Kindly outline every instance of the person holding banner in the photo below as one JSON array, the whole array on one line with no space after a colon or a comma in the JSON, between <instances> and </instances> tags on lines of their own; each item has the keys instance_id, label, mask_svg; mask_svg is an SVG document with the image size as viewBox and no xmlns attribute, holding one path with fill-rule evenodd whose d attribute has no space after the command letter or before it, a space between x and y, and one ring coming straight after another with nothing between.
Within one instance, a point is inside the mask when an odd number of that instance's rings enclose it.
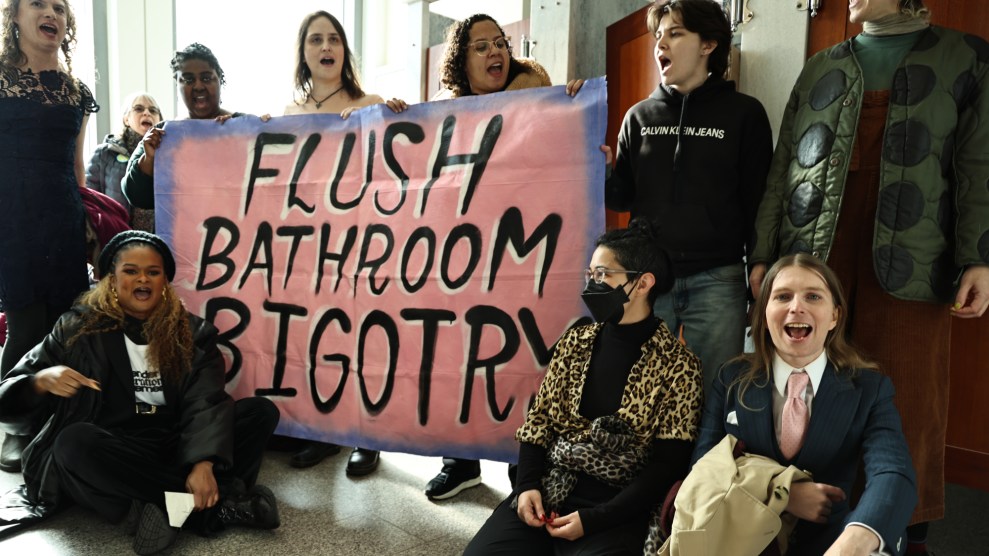
<instances>
[{"instance_id":1,"label":"person holding banner","mask_svg":"<svg viewBox=\"0 0 989 556\"><path fill-rule=\"evenodd\" d=\"M432 97L433 101L454 99L471 95L479 95L553 85L544 67L534 60L514 57L510 40L496 20L485 14L475 14L450 26L447 34L445 55L441 63L441 82L444 88ZM480 464L478 460L444 457L442 471L426 484L425 495L432 500L447 499L481 483ZM583 80L578 79L567 82L567 95L575 96L583 84Z\"/></svg>"},{"instance_id":2,"label":"person holding banner","mask_svg":"<svg viewBox=\"0 0 989 556\"><path fill-rule=\"evenodd\" d=\"M721 364L743 351L747 305L746 268L742 258L751 253L755 216L765 185L772 154L772 132L767 115L759 100L735 91L735 84L722 78L728 66L732 30L720 2L709 0L659 0L648 9L647 24L657 40L654 53L662 80L654 93L628 110L620 130L614 170L606 182L605 201L608 209L651 217L659 221L661 239L673 258L677 282L670 293L659 297L654 310L702 360L706 387L709 387Z\"/></svg>"},{"instance_id":3,"label":"person holding banner","mask_svg":"<svg viewBox=\"0 0 989 556\"><path fill-rule=\"evenodd\" d=\"M190 492L195 510L188 527L208 535L232 524L268 529L279 527L278 507L270 489L255 484L265 444L279 421L279 411L268 398L251 397L234 402L225 391L224 359L218 349L216 327L187 311L170 283L175 274L175 262L168 246L156 235L134 230L119 233L107 243L99 258L100 282L63 315L49 335L23 358L0 385L0 423L9 432L38 434L24 452L24 486L4 496L5 518L20 509L24 522L45 518L70 499L114 523L128 518L136 533L133 547L138 554L149 554L166 548L178 534L164 514L167 492Z\"/></svg>"},{"instance_id":4,"label":"person holding banner","mask_svg":"<svg viewBox=\"0 0 989 556\"><path fill-rule=\"evenodd\" d=\"M0 32L0 212L0 307L7 319L6 340L0 361L0 378L6 376L26 352L44 338L57 319L88 286L85 217L80 191L84 186L83 147L88 116L100 109L87 86L71 75L72 49L76 40L76 24L73 12L66 0L33 2L6 0L2 3L2 28ZM7 434L0 452L0 469L14 473L21 469L21 452L31 438Z\"/></svg>"},{"instance_id":5,"label":"person holding banner","mask_svg":"<svg viewBox=\"0 0 989 556\"><path fill-rule=\"evenodd\" d=\"M587 269L583 299L597 323L568 330L561 338L530 411L515 437L520 442L517 487L495 510L466 548L465 555L509 554L642 554L653 511L673 484L686 475L700 420L702 377L698 358L683 346L652 310L655 299L673 286L675 273L669 257L660 245L653 225L644 219L634 219L628 229L613 230L600 237Z\"/></svg>"},{"instance_id":6,"label":"person holding banner","mask_svg":"<svg viewBox=\"0 0 989 556\"><path fill-rule=\"evenodd\" d=\"M221 123L227 119L246 115L221 108L221 86L225 83L223 71L217 59L210 49L199 43L194 43L175 53L171 61L171 69L188 112L188 119L214 119ZM165 135L164 122L149 129L131 155L121 186L124 196L133 207L144 209L154 209L154 162L155 154Z\"/></svg>"},{"instance_id":7,"label":"person holding banner","mask_svg":"<svg viewBox=\"0 0 989 556\"><path fill-rule=\"evenodd\" d=\"M285 107L284 115L312 114L316 113L339 114L345 118L354 110L384 102L393 112L400 113L408 107L401 99L392 99L386 102L379 95L367 93L362 89L353 54L342 25L333 15L325 11L317 11L306 16L300 26L298 35L295 77L296 94L298 98ZM314 466L330 456L339 453L340 447L334 444L316 441L307 441L305 446L291 457L290 463L293 467L304 468ZM350 456L346 470L347 475L360 476L370 474L377 468L380 458L379 451L355 447Z\"/></svg>"},{"instance_id":8,"label":"person holding banner","mask_svg":"<svg viewBox=\"0 0 989 556\"><path fill-rule=\"evenodd\" d=\"M284 115L308 114L317 113L340 114L345 118L354 110L373 105L385 103L396 113L404 111L408 104L399 99L392 99L386 102L379 95L366 93L362 88L354 57L345 32L338 19L326 11L317 11L306 16L301 24L298 36L295 77L296 97L284 110Z\"/></svg>"}]
</instances>

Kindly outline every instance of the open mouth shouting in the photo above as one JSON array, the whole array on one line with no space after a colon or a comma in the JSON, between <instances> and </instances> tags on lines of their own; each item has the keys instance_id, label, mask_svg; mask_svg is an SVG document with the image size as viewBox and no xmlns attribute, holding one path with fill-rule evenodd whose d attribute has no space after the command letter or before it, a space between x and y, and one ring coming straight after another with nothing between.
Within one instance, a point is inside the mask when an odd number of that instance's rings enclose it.
<instances>
[{"instance_id":1,"label":"open mouth shouting","mask_svg":"<svg viewBox=\"0 0 989 556\"><path fill-rule=\"evenodd\" d=\"M139 122L139 127L141 128L141 132L145 133L152 128L155 124L154 119L150 116L143 116Z\"/></svg>"},{"instance_id":2,"label":"open mouth shouting","mask_svg":"<svg viewBox=\"0 0 989 556\"><path fill-rule=\"evenodd\" d=\"M797 341L801 341L808 337L813 332L813 327L806 323L792 322L794 323L788 323L784 325L784 331L791 340Z\"/></svg>"},{"instance_id":3,"label":"open mouth shouting","mask_svg":"<svg viewBox=\"0 0 989 556\"><path fill-rule=\"evenodd\" d=\"M671 66L672 62L670 58L664 55L660 55L658 58L658 62L660 67L660 71L665 74L669 67Z\"/></svg>"},{"instance_id":4,"label":"open mouth shouting","mask_svg":"<svg viewBox=\"0 0 989 556\"><path fill-rule=\"evenodd\" d=\"M52 23L44 23L39 26L39 29L44 36L53 40L57 40L58 36L58 29L56 25Z\"/></svg>"},{"instance_id":5,"label":"open mouth shouting","mask_svg":"<svg viewBox=\"0 0 989 556\"><path fill-rule=\"evenodd\" d=\"M133 291L133 295L136 300L141 301L147 301L151 299L152 295L152 291L150 287L145 286L136 287Z\"/></svg>"},{"instance_id":6,"label":"open mouth shouting","mask_svg":"<svg viewBox=\"0 0 989 556\"><path fill-rule=\"evenodd\" d=\"M327 67L331 67L335 65L335 58L331 57L323 57L325 58L321 58L319 62L321 66Z\"/></svg>"},{"instance_id":7,"label":"open mouth shouting","mask_svg":"<svg viewBox=\"0 0 989 556\"><path fill-rule=\"evenodd\" d=\"M486 70L488 74L497 79L501 78L503 74L503 70L504 66L502 61L497 61L488 66Z\"/></svg>"}]
</instances>

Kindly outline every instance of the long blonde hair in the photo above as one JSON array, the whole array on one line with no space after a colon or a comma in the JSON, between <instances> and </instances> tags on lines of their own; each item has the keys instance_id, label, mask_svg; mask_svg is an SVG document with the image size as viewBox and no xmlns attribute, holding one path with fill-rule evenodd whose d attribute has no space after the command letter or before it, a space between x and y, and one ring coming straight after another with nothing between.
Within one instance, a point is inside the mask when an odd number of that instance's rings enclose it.
<instances>
[{"instance_id":1,"label":"long blonde hair","mask_svg":"<svg viewBox=\"0 0 989 556\"><path fill-rule=\"evenodd\" d=\"M874 369L878 366L869 360L852 345L846 336L846 331L848 320L848 309L841 285L834 271L818 258L803 252L781 258L768 271L763 280L750 322L754 347L754 352L741 355L734 359L748 362L748 369L731 384L739 386L738 399L741 400L747 388L753 384L766 385L771 378L773 364L776 352L766 321L766 310L775 280L781 271L790 267L797 267L811 271L821 277L832 297L837 314L837 324L826 336L824 348L829 361L833 363L838 373L853 373L858 369Z\"/></svg>"},{"instance_id":2,"label":"long blonde hair","mask_svg":"<svg viewBox=\"0 0 989 556\"><path fill-rule=\"evenodd\" d=\"M185 374L191 370L193 347L193 340L186 309L170 284L166 283L164 297L141 327L148 344L147 356L150 369L159 373L165 383L177 385ZM67 341L69 346L85 335L109 332L124 329L125 314L117 299L117 294L111 282L114 273L110 271L94 287L80 296L77 303L90 310L83 313L83 324L77 333ZM116 253L112 267L116 269L121 253L135 247L153 247L148 243L134 242L124 246Z\"/></svg>"}]
</instances>

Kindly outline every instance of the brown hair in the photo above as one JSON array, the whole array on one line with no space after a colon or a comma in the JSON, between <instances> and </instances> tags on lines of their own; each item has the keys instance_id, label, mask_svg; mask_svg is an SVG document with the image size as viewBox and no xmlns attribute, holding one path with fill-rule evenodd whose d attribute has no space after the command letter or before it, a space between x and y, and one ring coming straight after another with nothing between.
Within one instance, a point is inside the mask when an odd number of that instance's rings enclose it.
<instances>
[{"instance_id":1,"label":"brown hair","mask_svg":"<svg viewBox=\"0 0 989 556\"><path fill-rule=\"evenodd\" d=\"M502 36L505 36L504 30L491 16L484 14L474 14L466 19L456 22L449 27L446 40L446 50L441 63L440 74L442 86L451 91L454 97L460 97L474 94L470 86L466 68L467 64L466 59L469 52L470 30L477 23L484 21L490 21L495 24ZM511 46L508 50L509 63L508 74L506 84L511 83L516 76L523 71L521 65L514 57Z\"/></svg>"},{"instance_id":2,"label":"brown hair","mask_svg":"<svg viewBox=\"0 0 989 556\"><path fill-rule=\"evenodd\" d=\"M823 280L831 296L838 313L836 326L828 332L825 341L825 352L829 361L833 363L838 373L853 373L858 369L874 369L878 366L866 358L847 340L846 333L848 318L847 305L840 282L833 270L817 257L803 253L782 257L769 269L764 278L753 310L750 323L754 348L754 352L741 355L735 359L748 362L748 370L737 378L734 384L739 384L738 400L742 398L746 389L753 383L764 384L770 380L776 350L769 332L765 314L775 280L782 270L792 267L802 268L815 273Z\"/></svg>"},{"instance_id":3,"label":"brown hair","mask_svg":"<svg viewBox=\"0 0 989 556\"><path fill-rule=\"evenodd\" d=\"M175 385L179 384L183 376L192 369L193 340L186 309L170 284L166 282L164 297L143 325L142 330L148 344L147 356L150 370L159 372L165 383ZM117 252L112 265L113 270L105 275L94 288L82 294L78 300L78 304L89 309L83 316L83 324L75 335L68 340L67 345L71 345L82 336L124 329L125 314L117 299L116 292L111 280L122 253L133 248L142 247L154 249L149 243L133 242L125 245Z\"/></svg>"},{"instance_id":4,"label":"brown hair","mask_svg":"<svg viewBox=\"0 0 989 556\"><path fill-rule=\"evenodd\" d=\"M366 95L360 84L360 79L354 61L354 55L351 49L344 29L340 22L332 14L321 10L312 13L305 17L298 31L297 46L297 63L295 73L295 83L296 89L301 98L300 104L304 103L311 92L312 82L312 73L305 60L305 43L309 27L312 22L320 17L327 18L336 29L341 39L344 50L344 57L341 75L342 86L353 101L362 98Z\"/></svg>"},{"instance_id":5,"label":"brown hair","mask_svg":"<svg viewBox=\"0 0 989 556\"><path fill-rule=\"evenodd\" d=\"M651 34L655 36L663 16L675 13L680 23L689 31L698 34L703 41L714 41L717 45L708 58L708 71L714 76L722 77L726 72L728 67L732 36L731 27L723 7L713 0L655 0L647 11L647 26Z\"/></svg>"},{"instance_id":6,"label":"brown hair","mask_svg":"<svg viewBox=\"0 0 989 556\"><path fill-rule=\"evenodd\" d=\"M27 62L26 56L20 48L15 33L16 24L14 20L18 13L20 0L6 0L0 10L2 16L3 24L0 30L0 67L17 67ZM60 47L65 59L67 72L71 77L71 51L76 42L76 24L75 17L68 0L60 0L64 3L66 10L66 34ZM69 90L74 93L78 91L78 87L74 79L67 79Z\"/></svg>"}]
</instances>

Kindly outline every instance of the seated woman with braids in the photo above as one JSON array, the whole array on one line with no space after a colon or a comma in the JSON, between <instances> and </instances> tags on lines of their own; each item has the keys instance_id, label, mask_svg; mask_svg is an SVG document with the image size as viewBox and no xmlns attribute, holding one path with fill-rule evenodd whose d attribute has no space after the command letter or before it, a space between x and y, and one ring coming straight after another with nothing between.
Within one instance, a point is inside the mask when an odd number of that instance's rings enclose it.
<instances>
[{"instance_id":1,"label":"seated woman with braids","mask_svg":"<svg viewBox=\"0 0 989 556\"><path fill-rule=\"evenodd\" d=\"M599 238L586 272L586 288L581 296L597 323L568 330L558 343L533 406L516 436L520 442L517 487L498 507L469 544L464 554L642 554L651 523L651 513L675 481L686 475L699 423L702 379L699 360L676 340L663 322L652 314L653 299L672 288L672 265L648 220L636 219L626 229L607 232Z\"/></svg>"},{"instance_id":2,"label":"seated woman with braids","mask_svg":"<svg viewBox=\"0 0 989 556\"><path fill-rule=\"evenodd\" d=\"M217 347L217 328L187 311L169 283L175 276L175 262L167 245L151 232L125 231L111 238L99 257L100 282L59 319L52 332L20 361L0 385L0 424L8 433L29 434L34 438L23 454L23 472L26 484L4 497L0 515L6 521L16 520L18 507L24 510L21 521L39 520L66 504L68 498L114 523L127 518L135 535L134 548L138 554L150 554L166 548L178 535L163 514L166 491L192 493L195 509L186 526L210 534L232 523L266 529L279 526L277 504L270 490L255 484L265 444L278 422L279 414L275 405L265 398L248 398L234 402L224 390L224 361Z\"/></svg>"}]
</instances>

